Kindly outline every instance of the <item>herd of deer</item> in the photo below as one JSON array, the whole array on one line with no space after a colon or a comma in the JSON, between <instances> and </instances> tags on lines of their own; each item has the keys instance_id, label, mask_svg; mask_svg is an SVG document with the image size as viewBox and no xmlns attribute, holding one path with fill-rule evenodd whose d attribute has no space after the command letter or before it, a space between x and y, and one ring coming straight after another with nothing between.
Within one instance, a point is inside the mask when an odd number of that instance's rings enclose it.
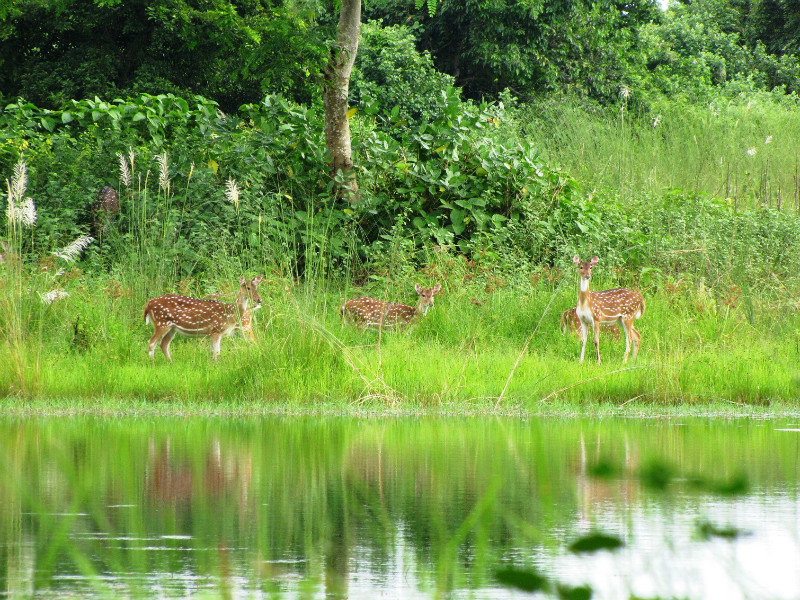
<instances>
[{"instance_id":1,"label":"herd of deer","mask_svg":"<svg viewBox=\"0 0 800 600\"><path fill-rule=\"evenodd\" d=\"M154 324L155 331L149 342L149 356L154 359L156 346L159 342L164 355L171 362L169 346L176 333L189 336L206 336L210 337L212 361L219 357L221 339L239 329L252 339L252 312L262 306L257 287L263 278L257 277L252 279L241 278L239 291L236 302L232 304L177 295L164 295L149 301L144 308L144 322ZM632 345L635 359L642 338L632 323L643 315L645 308L644 298L637 290L621 288L592 292L589 287L593 267L598 263L600 257L594 256L590 261L582 261L576 256L572 259L579 271L579 289L576 307L564 311L561 317L561 328L563 332L580 330L581 342L580 361L583 363L589 328L592 328L598 364L600 361L599 336L601 327L619 335L615 325L625 333L625 350L622 363L626 363ZM341 318L363 329L369 327L400 327L411 323L426 314L434 304L434 295L441 290L441 285L437 284L429 289L414 285L419 298L417 307L365 297L348 300L340 308Z\"/></svg>"}]
</instances>

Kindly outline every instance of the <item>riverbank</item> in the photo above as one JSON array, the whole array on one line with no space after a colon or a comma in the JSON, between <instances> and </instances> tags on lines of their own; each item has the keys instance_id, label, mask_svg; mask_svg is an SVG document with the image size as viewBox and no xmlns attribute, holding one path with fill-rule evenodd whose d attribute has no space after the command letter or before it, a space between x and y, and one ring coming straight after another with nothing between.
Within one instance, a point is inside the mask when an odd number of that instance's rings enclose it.
<instances>
[{"instance_id":1,"label":"riverbank","mask_svg":"<svg viewBox=\"0 0 800 600\"><path fill-rule=\"evenodd\" d=\"M605 331L601 335L602 364L596 364L590 341L585 362L579 365L580 343L576 335L560 333L560 313L575 304L573 274L566 272L490 290L485 283L447 281L427 317L403 331L363 331L340 323L338 308L345 298L366 294L414 303L412 284L354 289L305 285L269 278L260 286L265 307L255 315L255 344L238 334L223 340L220 361L210 362L208 339L176 338L171 347L174 364L168 364L158 348L154 363L147 357L147 343L153 328L142 321L142 307L148 296L113 280L86 277L72 287L68 297L48 305L29 295L18 311L21 334L0 353L0 393L5 411L16 412L35 400L44 412L110 412L157 414L164 407L173 412L224 413L323 412L329 414L535 414L643 412L648 415L765 412L792 413L800 391L797 369L800 318L790 298L721 296L687 285L676 291L645 291L646 313L636 324L643 338L640 355L623 366L624 341ZM611 287L612 282L599 279L595 288Z\"/></svg>"}]
</instances>

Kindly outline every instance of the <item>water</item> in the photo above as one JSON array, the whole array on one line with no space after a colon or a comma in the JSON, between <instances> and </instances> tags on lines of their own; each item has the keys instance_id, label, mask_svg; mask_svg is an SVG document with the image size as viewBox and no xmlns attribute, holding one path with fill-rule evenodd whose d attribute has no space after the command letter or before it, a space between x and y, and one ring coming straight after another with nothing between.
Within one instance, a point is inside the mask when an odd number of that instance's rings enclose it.
<instances>
[{"instance_id":1,"label":"water","mask_svg":"<svg viewBox=\"0 0 800 600\"><path fill-rule=\"evenodd\" d=\"M665 597L712 598L800 598L800 505L798 498L800 427L792 421L481 419L285 418L253 419L123 419L63 418L0 420L0 596L12 598L425 598L522 598L531 596L500 582L498 572L509 568L545 576L552 598L555 584L592 587L594 598ZM568 549L572 542L593 530L616 536L626 544L618 550L576 555ZM702 522L738 535L699 537Z\"/></svg>"}]
</instances>

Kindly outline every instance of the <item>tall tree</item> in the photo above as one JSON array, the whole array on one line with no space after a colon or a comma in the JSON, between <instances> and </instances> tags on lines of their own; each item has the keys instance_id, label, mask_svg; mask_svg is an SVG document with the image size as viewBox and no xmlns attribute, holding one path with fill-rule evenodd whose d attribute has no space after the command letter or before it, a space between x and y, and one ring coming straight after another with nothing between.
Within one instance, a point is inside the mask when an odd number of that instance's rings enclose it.
<instances>
[{"instance_id":1,"label":"tall tree","mask_svg":"<svg viewBox=\"0 0 800 600\"><path fill-rule=\"evenodd\" d=\"M355 61L360 37L361 25L361 0L341 0L341 8L339 18L336 43L331 47L329 61L323 72L323 99L325 118L325 128L326 146L330 154L332 176L336 177L340 172L343 178L342 185L336 185L337 193L353 201L359 198L358 185L353 168L351 137L348 116L348 99L350 78Z\"/></svg>"}]
</instances>

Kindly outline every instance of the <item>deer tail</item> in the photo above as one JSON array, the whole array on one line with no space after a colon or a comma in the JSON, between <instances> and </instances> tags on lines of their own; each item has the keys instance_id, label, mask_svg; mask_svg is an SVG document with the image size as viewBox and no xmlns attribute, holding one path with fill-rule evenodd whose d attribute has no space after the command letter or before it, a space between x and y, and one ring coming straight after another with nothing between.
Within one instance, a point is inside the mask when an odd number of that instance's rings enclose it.
<instances>
[{"instance_id":1,"label":"deer tail","mask_svg":"<svg viewBox=\"0 0 800 600\"><path fill-rule=\"evenodd\" d=\"M149 314L150 307L150 303L148 302L145 307L143 316L145 324L149 324L151 322Z\"/></svg>"},{"instance_id":2,"label":"deer tail","mask_svg":"<svg viewBox=\"0 0 800 600\"><path fill-rule=\"evenodd\" d=\"M563 336L567 333L568 325L567 319L568 313L568 312L569 311L566 311L562 313L560 321L560 328Z\"/></svg>"},{"instance_id":3,"label":"deer tail","mask_svg":"<svg viewBox=\"0 0 800 600\"><path fill-rule=\"evenodd\" d=\"M645 301L643 295L642 297L640 306L635 315L636 319L640 318L644 315L645 311Z\"/></svg>"}]
</instances>

